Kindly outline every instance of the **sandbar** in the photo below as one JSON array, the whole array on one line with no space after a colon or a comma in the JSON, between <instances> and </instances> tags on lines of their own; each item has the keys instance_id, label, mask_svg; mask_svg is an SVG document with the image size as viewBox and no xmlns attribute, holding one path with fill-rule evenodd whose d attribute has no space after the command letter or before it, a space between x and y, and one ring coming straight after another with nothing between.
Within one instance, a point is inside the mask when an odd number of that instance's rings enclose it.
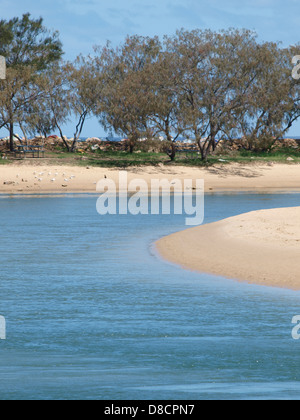
<instances>
[{"instance_id":1,"label":"sandbar","mask_svg":"<svg viewBox=\"0 0 300 420\"><path fill-rule=\"evenodd\" d=\"M157 250L163 258L184 268L191 270L255 284L296 290L300 290L300 207L293 207L255 211L182 231L163 238L156 243Z\"/></svg>"}]
</instances>

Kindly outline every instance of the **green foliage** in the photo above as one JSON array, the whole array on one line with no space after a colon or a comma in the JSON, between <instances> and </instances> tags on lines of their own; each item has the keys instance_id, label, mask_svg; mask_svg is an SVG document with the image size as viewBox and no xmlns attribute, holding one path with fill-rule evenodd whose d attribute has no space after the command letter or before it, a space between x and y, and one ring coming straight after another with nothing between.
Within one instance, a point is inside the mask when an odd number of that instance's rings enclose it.
<instances>
[{"instance_id":1,"label":"green foliage","mask_svg":"<svg viewBox=\"0 0 300 420\"><path fill-rule=\"evenodd\" d=\"M38 77L52 63L60 59L63 53L61 44L58 38L58 32L50 33L43 25L43 18L32 19L29 13L23 15L21 19L16 17L7 21L2 19L0 22L0 54L6 58L7 70L6 80L2 80L0 84L0 102L2 106L0 110L0 127L5 127L9 130L10 136L10 150L14 151L14 125L18 123L26 138L25 130L30 131L33 114L36 110L34 106L41 93L37 84Z\"/></svg>"},{"instance_id":2,"label":"green foliage","mask_svg":"<svg viewBox=\"0 0 300 420\"><path fill-rule=\"evenodd\" d=\"M43 18L32 19L29 13L23 15L21 19L16 17L8 21L4 20L0 20L0 55L4 56L8 67L31 66L38 70L43 70L51 63L60 59L63 53L62 49L62 45L58 38L58 32L50 33L43 25Z\"/></svg>"},{"instance_id":3,"label":"green foliage","mask_svg":"<svg viewBox=\"0 0 300 420\"><path fill-rule=\"evenodd\" d=\"M127 139L128 151L145 153L153 151L166 153L172 161L183 161L183 157L177 155L176 140L180 135L194 139L200 158L205 161L217 159L215 152L220 148L217 144L217 138L242 139L250 151L259 152L270 150L277 139L281 138L300 116L300 85L291 76L292 67L291 60L296 53L296 47L280 48L279 43L263 43L258 41L257 34L245 29L231 29L217 32L210 30L178 30L174 36L166 36L161 40L157 37L129 36L115 49L108 43L103 47L96 47L94 57L78 57L73 64L59 61L63 53L57 32L50 32L44 27L42 18L34 19L28 13L19 18L0 20L0 54L7 58L7 81L0 81L0 126L10 129L11 148L13 144L14 123L19 125L25 137L37 131L46 135L53 129L58 130L64 140L64 127L71 117L76 117L73 145L64 141L66 150L74 152L87 118L94 115L106 131L120 135ZM162 136L166 139L157 147L153 139ZM138 142L140 138L147 138L147 142ZM141 160L134 156L133 163ZM240 153L239 158L247 158Z\"/></svg>"}]
</instances>

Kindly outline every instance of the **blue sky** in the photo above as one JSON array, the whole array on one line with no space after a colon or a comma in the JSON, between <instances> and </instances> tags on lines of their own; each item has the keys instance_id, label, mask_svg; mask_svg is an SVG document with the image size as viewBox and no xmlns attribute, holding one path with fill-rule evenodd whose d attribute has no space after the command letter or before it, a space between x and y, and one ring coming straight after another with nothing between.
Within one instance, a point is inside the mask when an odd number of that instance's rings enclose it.
<instances>
[{"instance_id":1,"label":"blue sky","mask_svg":"<svg viewBox=\"0 0 300 420\"><path fill-rule=\"evenodd\" d=\"M59 31L61 40L63 44L66 59L73 59L80 53L87 54L91 52L94 45L103 45L108 39L114 44L118 44L123 41L126 35L136 34L148 36L170 34L175 33L176 29L184 28L189 30L197 28L203 29L208 28L215 30L231 28L246 28L256 31L260 40L269 41L281 41L284 46L299 43L300 11L300 0L294 0L38 0L0 0L1 18L8 19L30 12L33 17L43 17L45 26L50 29ZM87 122L83 136L100 136L104 134L102 129L94 119ZM300 122L291 130L290 135L300 135ZM66 126L66 134L72 137L72 124Z\"/></svg>"}]
</instances>

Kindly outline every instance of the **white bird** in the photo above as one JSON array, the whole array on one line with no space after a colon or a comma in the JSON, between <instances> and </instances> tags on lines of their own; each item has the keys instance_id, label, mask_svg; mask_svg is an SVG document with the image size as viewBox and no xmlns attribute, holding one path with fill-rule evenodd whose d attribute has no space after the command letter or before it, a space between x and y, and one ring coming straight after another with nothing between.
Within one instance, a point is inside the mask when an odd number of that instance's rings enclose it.
<instances>
[{"instance_id":1,"label":"white bird","mask_svg":"<svg viewBox=\"0 0 300 420\"><path fill-rule=\"evenodd\" d=\"M70 181L68 179L64 179L65 183L66 182Z\"/></svg>"},{"instance_id":2,"label":"white bird","mask_svg":"<svg viewBox=\"0 0 300 420\"><path fill-rule=\"evenodd\" d=\"M38 181L41 182L42 180L42 178L39 178Z\"/></svg>"},{"instance_id":3,"label":"white bird","mask_svg":"<svg viewBox=\"0 0 300 420\"><path fill-rule=\"evenodd\" d=\"M55 182L56 179L54 177L52 180L51 178L51 182Z\"/></svg>"}]
</instances>

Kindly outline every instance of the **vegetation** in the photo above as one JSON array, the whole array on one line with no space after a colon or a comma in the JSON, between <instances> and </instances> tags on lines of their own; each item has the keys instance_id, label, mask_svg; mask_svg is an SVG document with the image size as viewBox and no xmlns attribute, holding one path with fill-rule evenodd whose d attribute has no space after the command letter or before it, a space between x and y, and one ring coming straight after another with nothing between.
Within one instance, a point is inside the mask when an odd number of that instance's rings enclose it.
<instances>
[{"instance_id":1,"label":"vegetation","mask_svg":"<svg viewBox=\"0 0 300 420\"><path fill-rule=\"evenodd\" d=\"M25 129L25 126L30 118L32 104L42 95L36 83L38 76L52 63L59 60L63 54L61 44L58 38L58 32L51 33L44 27L42 18L35 20L30 18L30 14L24 14L22 19L14 18L8 21L0 20L0 55L5 57L7 68L7 79L1 82L0 89L1 116L0 127L7 127L10 134L10 150L13 151L14 146L13 142L14 138L14 125L17 121L21 129Z\"/></svg>"},{"instance_id":2,"label":"vegetation","mask_svg":"<svg viewBox=\"0 0 300 420\"><path fill-rule=\"evenodd\" d=\"M231 163L246 164L266 164L271 165L276 163L289 164L300 164L300 147L290 146L276 148L265 151L252 151L241 148L237 150L231 150L218 148L208 156L206 160L202 160L200 151L194 148L188 151L183 151L177 150L176 157L172 162L164 151L164 147L160 141L156 141L157 147L153 147L155 142L153 141L137 142L135 151L131 153L125 150L125 146L124 142L120 143L110 142L101 143L101 148L94 149L93 146L82 148L82 143L79 143L79 147L72 153L68 152L63 142L51 146L46 143L46 161L35 162L39 165L58 165L107 167L124 169L131 167L156 166L164 167L189 166L209 167L214 166L223 166ZM12 156L0 148L0 165L10 164L14 161Z\"/></svg>"},{"instance_id":3,"label":"vegetation","mask_svg":"<svg viewBox=\"0 0 300 420\"><path fill-rule=\"evenodd\" d=\"M297 47L280 48L279 44L258 42L256 34L246 29L216 32L209 30L177 31L174 36L165 36L162 40L156 37L129 36L122 44L115 48L109 43L95 48L93 56L85 57L79 55L73 64L62 60L63 51L57 32L51 33L44 27L42 18L35 20L26 13L21 19L15 18L8 21L0 20L0 54L7 59L7 79L0 81L0 126L8 129L10 137L10 150L14 149L14 128L18 124L26 141L29 135L39 134L46 137L55 130L59 132L67 152L77 153L78 144L84 125L89 117L96 116L104 129L127 139L126 150L135 157L115 154L107 159L102 152L97 157L99 164L124 161L128 164L142 160L154 162L160 161L160 155L152 156L141 151L139 158L134 154L141 138L156 139L162 135L165 139L163 151L173 163L183 162L182 156L178 156L176 141L180 136L193 139L198 152L192 160L208 163L216 160L220 138L229 142L243 138L245 150L233 159L247 159L247 151L271 155L274 143L288 131L300 115L299 98L299 83L292 78L292 59ZM74 136L71 143L66 141L64 134L65 124L72 119L74 123Z\"/></svg>"}]
</instances>

